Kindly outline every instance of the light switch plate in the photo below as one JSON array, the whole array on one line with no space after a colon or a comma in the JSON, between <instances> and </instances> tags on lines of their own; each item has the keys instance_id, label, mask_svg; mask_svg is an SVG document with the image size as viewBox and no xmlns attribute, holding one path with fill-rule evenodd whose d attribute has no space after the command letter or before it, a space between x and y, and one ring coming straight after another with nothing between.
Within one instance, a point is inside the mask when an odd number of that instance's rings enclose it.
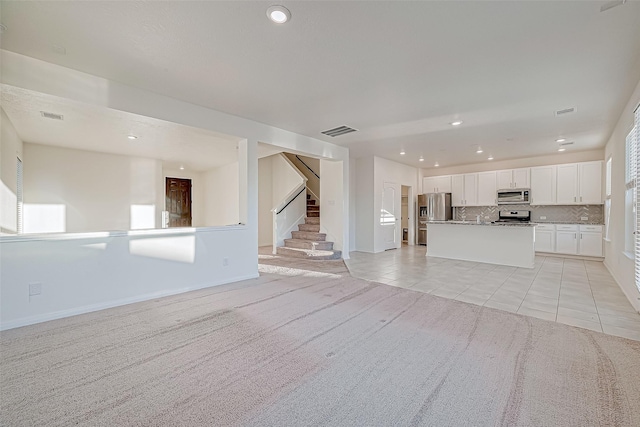
<instances>
[{"instance_id":1,"label":"light switch plate","mask_svg":"<svg viewBox=\"0 0 640 427\"><path fill-rule=\"evenodd\" d=\"M587 221L589 218L586 216L582 216L581 219L583 221Z\"/></svg>"},{"instance_id":2,"label":"light switch plate","mask_svg":"<svg viewBox=\"0 0 640 427\"><path fill-rule=\"evenodd\" d=\"M40 283L30 283L29 286L29 296L31 296L40 295L42 292L42 284Z\"/></svg>"},{"instance_id":3,"label":"light switch plate","mask_svg":"<svg viewBox=\"0 0 640 427\"><path fill-rule=\"evenodd\" d=\"M545 216L540 216L541 221L542 220L546 220L548 218Z\"/></svg>"}]
</instances>

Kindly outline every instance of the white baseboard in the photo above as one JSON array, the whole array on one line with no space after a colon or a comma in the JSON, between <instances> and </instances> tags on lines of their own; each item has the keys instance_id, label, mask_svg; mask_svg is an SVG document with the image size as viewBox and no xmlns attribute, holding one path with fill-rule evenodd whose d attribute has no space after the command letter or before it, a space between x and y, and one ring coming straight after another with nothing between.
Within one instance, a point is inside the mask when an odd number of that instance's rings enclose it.
<instances>
[{"instance_id":1,"label":"white baseboard","mask_svg":"<svg viewBox=\"0 0 640 427\"><path fill-rule=\"evenodd\" d=\"M184 293L202 289L251 279L258 278L260 274L256 273L250 275L235 277L231 279L203 284L177 289L156 292L102 303L93 304L85 306L32 316L17 319L0 323L0 330L7 330L15 328L49 321L97 311L130 304Z\"/></svg>"},{"instance_id":2,"label":"white baseboard","mask_svg":"<svg viewBox=\"0 0 640 427\"><path fill-rule=\"evenodd\" d=\"M605 258L604 257L600 257L580 255L564 254L552 252L544 252L536 251L534 255L539 256L559 257L562 258L582 260L603 262Z\"/></svg>"},{"instance_id":3,"label":"white baseboard","mask_svg":"<svg viewBox=\"0 0 640 427\"><path fill-rule=\"evenodd\" d=\"M603 263L606 268L609 272L616 283L628 300L632 306L636 311L636 312L640 313L640 301L637 300L637 297L632 296L628 294L626 289L622 286L618 277L614 274L613 270L608 264L605 259Z\"/></svg>"}]
</instances>

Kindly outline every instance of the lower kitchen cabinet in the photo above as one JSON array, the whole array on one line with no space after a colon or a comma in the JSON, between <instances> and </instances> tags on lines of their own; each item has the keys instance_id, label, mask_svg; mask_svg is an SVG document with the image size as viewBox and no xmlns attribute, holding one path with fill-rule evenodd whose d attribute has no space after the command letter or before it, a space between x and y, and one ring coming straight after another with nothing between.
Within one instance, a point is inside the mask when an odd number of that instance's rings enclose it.
<instances>
[{"instance_id":1,"label":"lower kitchen cabinet","mask_svg":"<svg viewBox=\"0 0 640 427\"><path fill-rule=\"evenodd\" d=\"M535 235L535 252L555 252L555 225L549 225L545 224L536 226Z\"/></svg>"},{"instance_id":2,"label":"lower kitchen cabinet","mask_svg":"<svg viewBox=\"0 0 640 427\"><path fill-rule=\"evenodd\" d=\"M575 231L556 231L556 253L567 254L578 254L578 249L577 230Z\"/></svg>"},{"instance_id":3,"label":"lower kitchen cabinet","mask_svg":"<svg viewBox=\"0 0 640 427\"><path fill-rule=\"evenodd\" d=\"M602 244L603 231L601 225L554 224L541 224L536 227L535 236L535 251L540 252L555 253L573 255L579 255L599 257L603 257L603 242Z\"/></svg>"},{"instance_id":4,"label":"lower kitchen cabinet","mask_svg":"<svg viewBox=\"0 0 640 427\"><path fill-rule=\"evenodd\" d=\"M602 226L580 226L580 230L579 255L603 257L603 234Z\"/></svg>"}]
</instances>

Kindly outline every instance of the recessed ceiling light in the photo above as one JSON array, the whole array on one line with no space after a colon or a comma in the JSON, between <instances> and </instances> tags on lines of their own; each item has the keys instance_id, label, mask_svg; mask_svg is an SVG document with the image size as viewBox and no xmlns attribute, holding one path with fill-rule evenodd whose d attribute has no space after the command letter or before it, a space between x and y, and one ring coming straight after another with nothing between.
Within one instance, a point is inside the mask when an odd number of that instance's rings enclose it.
<instances>
[{"instance_id":1,"label":"recessed ceiling light","mask_svg":"<svg viewBox=\"0 0 640 427\"><path fill-rule=\"evenodd\" d=\"M421 156L419 159L420 162L423 162L424 160L423 156L422 158Z\"/></svg>"},{"instance_id":2,"label":"recessed ceiling light","mask_svg":"<svg viewBox=\"0 0 640 427\"><path fill-rule=\"evenodd\" d=\"M456 121L449 123L453 126L458 126L462 124L464 122L460 121Z\"/></svg>"},{"instance_id":3,"label":"recessed ceiling light","mask_svg":"<svg viewBox=\"0 0 640 427\"><path fill-rule=\"evenodd\" d=\"M489 156L488 159L490 161L494 159L494 157L493 156Z\"/></svg>"},{"instance_id":4,"label":"recessed ceiling light","mask_svg":"<svg viewBox=\"0 0 640 427\"><path fill-rule=\"evenodd\" d=\"M560 143L564 142L567 140L564 138L560 138L555 140L557 141L555 142Z\"/></svg>"},{"instance_id":5,"label":"recessed ceiling light","mask_svg":"<svg viewBox=\"0 0 640 427\"><path fill-rule=\"evenodd\" d=\"M483 151L479 146L476 152L478 154L484 153L483 152Z\"/></svg>"},{"instance_id":6,"label":"recessed ceiling light","mask_svg":"<svg viewBox=\"0 0 640 427\"><path fill-rule=\"evenodd\" d=\"M279 24L283 24L287 22L291 18L291 14L289 10L282 6L278 5L274 5L267 9L267 15L272 22Z\"/></svg>"},{"instance_id":7,"label":"recessed ceiling light","mask_svg":"<svg viewBox=\"0 0 640 427\"><path fill-rule=\"evenodd\" d=\"M184 170L184 166L180 166L179 168L180 170Z\"/></svg>"},{"instance_id":8,"label":"recessed ceiling light","mask_svg":"<svg viewBox=\"0 0 640 427\"><path fill-rule=\"evenodd\" d=\"M434 165L435 167L439 167L439 163L437 161Z\"/></svg>"},{"instance_id":9,"label":"recessed ceiling light","mask_svg":"<svg viewBox=\"0 0 640 427\"><path fill-rule=\"evenodd\" d=\"M403 149L400 153L400 155L405 155L406 154L404 150Z\"/></svg>"},{"instance_id":10,"label":"recessed ceiling light","mask_svg":"<svg viewBox=\"0 0 640 427\"><path fill-rule=\"evenodd\" d=\"M557 151L562 152L566 150L566 148L561 147L557 149L559 150Z\"/></svg>"},{"instance_id":11,"label":"recessed ceiling light","mask_svg":"<svg viewBox=\"0 0 640 427\"><path fill-rule=\"evenodd\" d=\"M128 135L127 138L131 140L133 140L137 139L137 136L133 135Z\"/></svg>"}]
</instances>

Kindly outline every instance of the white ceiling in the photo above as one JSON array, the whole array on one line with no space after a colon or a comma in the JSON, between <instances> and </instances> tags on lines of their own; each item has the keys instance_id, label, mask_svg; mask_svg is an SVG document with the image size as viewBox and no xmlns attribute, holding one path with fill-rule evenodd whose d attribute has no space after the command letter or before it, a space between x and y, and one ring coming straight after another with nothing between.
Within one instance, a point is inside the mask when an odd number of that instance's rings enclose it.
<instances>
[{"instance_id":1,"label":"white ceiling","mask_svg":"<svg viewBox=\"0 0 640 427\"><path fill-rule=\"evenodd\" d=\"M553 153L558 148L555 139L562 136L575 143L570 151L603 147L640 76L640 2L632 1L600 14L600 7L606 1L418 2L297 2L281 1L293 13L290 23L278 26L266 19L267 2L2 2L2 22L8 29L2 34L2 48L351 148L352 157L373 154L416 166L449 165L477 162L492 153L496 160ZM352 126L360 131L332 139L319 132L341 125ZM576 106L576 114L556 118L553 111ZM457 128L448 124L456 118L465 122ZM474 153L479 143L485 151L481 156ZM421 154L427 159L423 164L416 160ZM407 156L399 156L400 148L406 149Z\"/></svg>"},{"instance_id":2,"label":"white ceiling","mask_svg":"<svg viewBox=\"0 0 640 427\"><path fill-rule=\"evenodd\" d=\"M172 169L183 167L187 170L204 171L237 161L237 145L239 138L121 111L85 104L6 85L1 85L1 98L2 106L21 139L26 142L114 154L158 159L163 161L163 166ZM282 151L275 147L265 144L259 144L258 150L259 158ZM63 115L63 122L42 117L41 111ZM129 135L138 136L135 140L127 139Z\"/></svg>"}]
</instances>

